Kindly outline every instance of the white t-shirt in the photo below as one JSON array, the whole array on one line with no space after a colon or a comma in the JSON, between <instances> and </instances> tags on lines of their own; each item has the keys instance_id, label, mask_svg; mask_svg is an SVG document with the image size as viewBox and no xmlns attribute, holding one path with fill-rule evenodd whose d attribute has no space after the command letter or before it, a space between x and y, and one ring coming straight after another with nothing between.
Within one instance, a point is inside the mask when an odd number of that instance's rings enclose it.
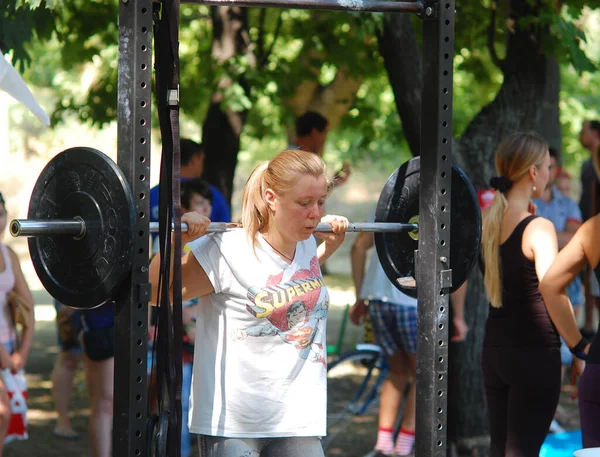
<instances>
[{"instance_id":1,"label":"white t-shirt","mask_svg":"<svg viewBox=\"0 0 600 457\"><path fill-rule=\"evenodd\" d=\"M366 272L365 272L359 298L371 300L377 300L405 306L413 307L417 307L417 300L403 293L395 287L387 276L378 258L375 246L373 246ZM368 221L375 222L375 214L372 214Z\"/></svg>"},{"instance_id":2,"label":"white t-shirt","mask_svg":"<svg viewBox=\"0 0 600 457\"><path fill-rule=\"evenodd\" d=\"M373 248L364 278L360 293L360 298L372 300L378 300L404 306L413 307L417 307L417 300L403 293L395 287L385 273L381 265L375 248Z\"/></svg>"},{"instance_id":3,"label":"white t-shirt","mask_svg":"<svg viewBox=\"0 0 600 457\"><path fill-rule=\"evenodd\" d=\"M329 301L316 254L316 243L313 237L298 243L293 261L289 266L259 235L254 254L250 240L242 228L204 236L190 244L193 253L207 274L215 290L213 294L200 298L198 306L190 415L190 432L198 434L227 437L263 437L324 436L326 432L326 320Z\"/></svg>"}]
</instances>

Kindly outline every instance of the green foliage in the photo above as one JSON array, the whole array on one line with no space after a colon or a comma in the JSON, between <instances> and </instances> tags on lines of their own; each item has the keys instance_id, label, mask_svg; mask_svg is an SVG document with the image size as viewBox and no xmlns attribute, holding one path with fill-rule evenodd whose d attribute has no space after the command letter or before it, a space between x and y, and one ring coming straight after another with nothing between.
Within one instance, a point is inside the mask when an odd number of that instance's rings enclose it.
<instances>
[{"instance_id":1,"label":"green foliage","mask_svg":"<svg viewBox=\"0 0 600 457\"><path fill-rule=\"evenodd\" d=\"M0 0L0 50L5 53L11 52L13 63L18 70L23 71L26 65L30 63L31 57L25 46L33 40L46 40L50 38L55 22L55 15L51 9L54 5L53 1L47 2L43 0L28 1L24 0Z\"/></svg>"},{"instance_id":2,"label":"green foliage","mask_svg":"<svg viewBox=\"0 0 600 457\"><path fill-rule=\"evenodd\" d=\"M329 137L326 154L334 160L358 161L365 156L396 162L407 150L394 100L377 46L377 35L383 24L383 14L267 9L248 9L248 31L252 56L237 56L219 66L211 56L212 32L210 6L181 5L180 28L181 108L183 128L197 138L213 95L218 90L223 107L235 111L249 111L243 134L241 160L245 157L268 157L274 150L285 147L293 115L288 103L303 81L316 81L324 87L332 81L339 70L349 71L362 83L352 107ZM118 0L72 0L67 3L51 0L0 0L0 49L12 53L12 61L26 67L25 78L34 85L53 88L56 101L53 121L58 122L71 112L82 121L101 127L116 118L118 15ZM600 57L598 15L585 6L592 1L572 0L557 14L554 0L524 1L533 8L540 5L539 13L521 17L517 23L507 22L508 12L498 9L493 30L493 48L499 59L503 59L510 26L528 27L547 52L557 55L562 65L563 83L561 107L570 135L579 120L597 100L598 77L596 71ZM490 0L457 2L454 72L453 126L455 134L460 135L480 109L493 100L503 80L502 72L492 60L488 43L491 16L496 4ZM222 77L229 77L233 83L220 90L216 85ZM421 20L413 16L413 21L420 43ZM574 143L566 143L564 148L568 155L577 149ZM498 7L509 4L501 1ZM572 126L569 119L577 119Z\"/></svg>"}]
</instances>

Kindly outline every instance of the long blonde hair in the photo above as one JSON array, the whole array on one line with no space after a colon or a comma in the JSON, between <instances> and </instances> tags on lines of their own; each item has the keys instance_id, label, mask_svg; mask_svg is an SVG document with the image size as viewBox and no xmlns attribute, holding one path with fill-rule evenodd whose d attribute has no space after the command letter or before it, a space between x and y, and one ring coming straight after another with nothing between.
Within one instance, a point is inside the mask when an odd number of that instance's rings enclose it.
<instances>
[{"instance_id":1,"label":"long blonde hair","mask_svg":"<svg viewBox=\"0 0 600 457\"><path fill-rule=\"evenodd\" d=\"M513 133L502 141L499 145L495 155L496 169L498 176L506 178L515 183L528 173L531 166L540 166L548 152L548 146L545 140L534 133ZM508 208L508 202L504 192L496 191L493 201L487 213L483 226L482 239L483 243L482 250L485 268L484 283L488 298L493 308L500 308L502 304L502 275L499 256L500 240L503 216Z\"/></svg>"},{"instance_id":2,"label":"long blonde hair","mask_svg":"<svg viewBox=\"0 0 600 457\"><path fill-rule=\"evenodd\" d=\"M270 188L277 194L283 194L291 189L302 174L318 178L325 175L326 166L321 158L313 153L297 150L287 150L280 153L271 160L263 163L256 167L249 177L244 188L242 198L242 223L254 249L257 241L257 234L268 229L271 216L271 212L265 200L265 190ZM332 185L328 180L328 190Z\"/></svg>"}]
</instances>

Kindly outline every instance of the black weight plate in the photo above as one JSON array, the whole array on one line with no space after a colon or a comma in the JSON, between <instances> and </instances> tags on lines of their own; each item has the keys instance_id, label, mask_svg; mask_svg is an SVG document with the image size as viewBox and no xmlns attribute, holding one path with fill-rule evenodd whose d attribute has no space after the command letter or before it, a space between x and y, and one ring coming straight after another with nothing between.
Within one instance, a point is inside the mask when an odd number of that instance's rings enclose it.
<instances>
[{"instance_id":1,"label":"black weight plate","mask_svg":"<svg viewBox=\"0 0 600 457\"><path fill-rule=\"evenodd\" d=\"M452 291L456 290L464 283L477 260L481 242L481 213L475 190L465 173L458 167L453 164L451 182L450 265L452 272ZM376 211L376 222L399 222L406 223L414 216L419 215L420 172L420 161L418 156L405 163L390 176L380 196ZM415 263L415 252L418 248L418 240L414 240L407 232L395 233L376 232L374 235L377 252L381 264L387 276L398 289L416 299L417 293L416 284L409 279L416 278Z\"/></svg>"},{"instance_id":2,"label":"black weight plate","mask_svg":"<svg viewBox=\"0 0 600 457\"><path fill-rule=\"evenodd\" d=\"M109 157L97 150L85 147L78 147L65 150L57 155L46 165L35 184L30 201L28 217L32 219L71 219L79 217L86 222L86 232L80 240L68 235L59 235L29 238L28 243L33 264L37 274L47 291L60 302L73 308L86 309L97 307L113 297L114 291L131 272L135 207L131 190L123 173Z\"/></svg>"}]
</instances>

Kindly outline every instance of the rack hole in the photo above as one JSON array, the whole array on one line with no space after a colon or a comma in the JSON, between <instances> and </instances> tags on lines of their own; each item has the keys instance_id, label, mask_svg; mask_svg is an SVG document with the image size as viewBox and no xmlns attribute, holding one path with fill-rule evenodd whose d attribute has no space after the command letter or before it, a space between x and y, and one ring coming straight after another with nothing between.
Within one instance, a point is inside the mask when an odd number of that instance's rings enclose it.
<instances>
[{"instance_id":1,"label":"rack hole","mask_svg":"<svg viewBox=\"0 0 600 457\"><path fill-rule=\"evenodd\" d=\"M145 137L141 137L140 140L140 144L144 144L146 143L146 139Z\"/></svg>"},{"instance_id":2,"label":"rack hole","mask_svg":"<svg viewBox=\"0 0 600 457\"><path fill-rule=\"evenodd\" d=\"M142 174L139 176L139 180L142 181L146 180L145 179L145 175L143 174Z\"/></svg>"},{"instance_id":3,"label":"rack hole","mask_svg":"<svg viewBox=\"0 0 600 457\"><path fill-rule=\"evenodd\" d=\"M143 192L139 194L139 198L143 200L145 197L145 192L144 194Z\"/></svg>"},{"instance_id":4,"label":"rack hole","mask_svg":"<svg viewBox=\"0 0 600 457\"><path fill-rule=\"evenodd\" d=\"M145 214L144 212L140 212L139 214L139 218L143 219L144 217L145 219Z\"/></svg>"},{"instance_id":5,"label":"rack hole","mask_svg":"<svg viewBox=\"0 0 600 457\"><path fill-rule=\"evenodd\" d=\"M140 87L141 85L141 88L145 89L147 85L146 82L142 81L144 82L141 82Z\"/></svg>"},{"instance_id":6,"label":"rack hole","mask_svg":"<svg viewBox=\"0 0 600 457\"><path fill-rule=\"evenodd\" d=\"M142 45L141 48L141 50L145 52L147 50L147 46L146 45Z\"/></svg>"},{"instance_id":7,"label":"rack hole","mask_svg":"<svg viewBox=\"0 0 600 457\"><path fill-rule=\"evenodd\" d=\"M443 330L444 328L444 324L439 324L438 326L439 330Z\"/></svg>"},{"instance_id":8,"label":"rack hole","mask_svg":"<svg viewBox=\"0 0 600 457\"><path fill-rule=\"evenodd\" d=\"M446 226L443 222L441 225L441 229L443 230L447 227Z\"/></svg>"},{"instance_id":9,"label":"rack hole","mask_svg":"<svg viewBox=\"0 0 600 457\"><path fill-rule=\"evenodd\" d=\"M144 161L146 160L144 156L140 156L139 159L140 163L146 162Z\"/></svg>"},{"instance_id":10,"label":"rack hole","mask_svg":"<svg viewBox=\"0 0 600 457\"><path fill-rule=\"evenodd\" d=\"M444 311L445 313L445 308L444 306L440 306L439 311L443 313Z\"/></svg>"}]
</instances>

